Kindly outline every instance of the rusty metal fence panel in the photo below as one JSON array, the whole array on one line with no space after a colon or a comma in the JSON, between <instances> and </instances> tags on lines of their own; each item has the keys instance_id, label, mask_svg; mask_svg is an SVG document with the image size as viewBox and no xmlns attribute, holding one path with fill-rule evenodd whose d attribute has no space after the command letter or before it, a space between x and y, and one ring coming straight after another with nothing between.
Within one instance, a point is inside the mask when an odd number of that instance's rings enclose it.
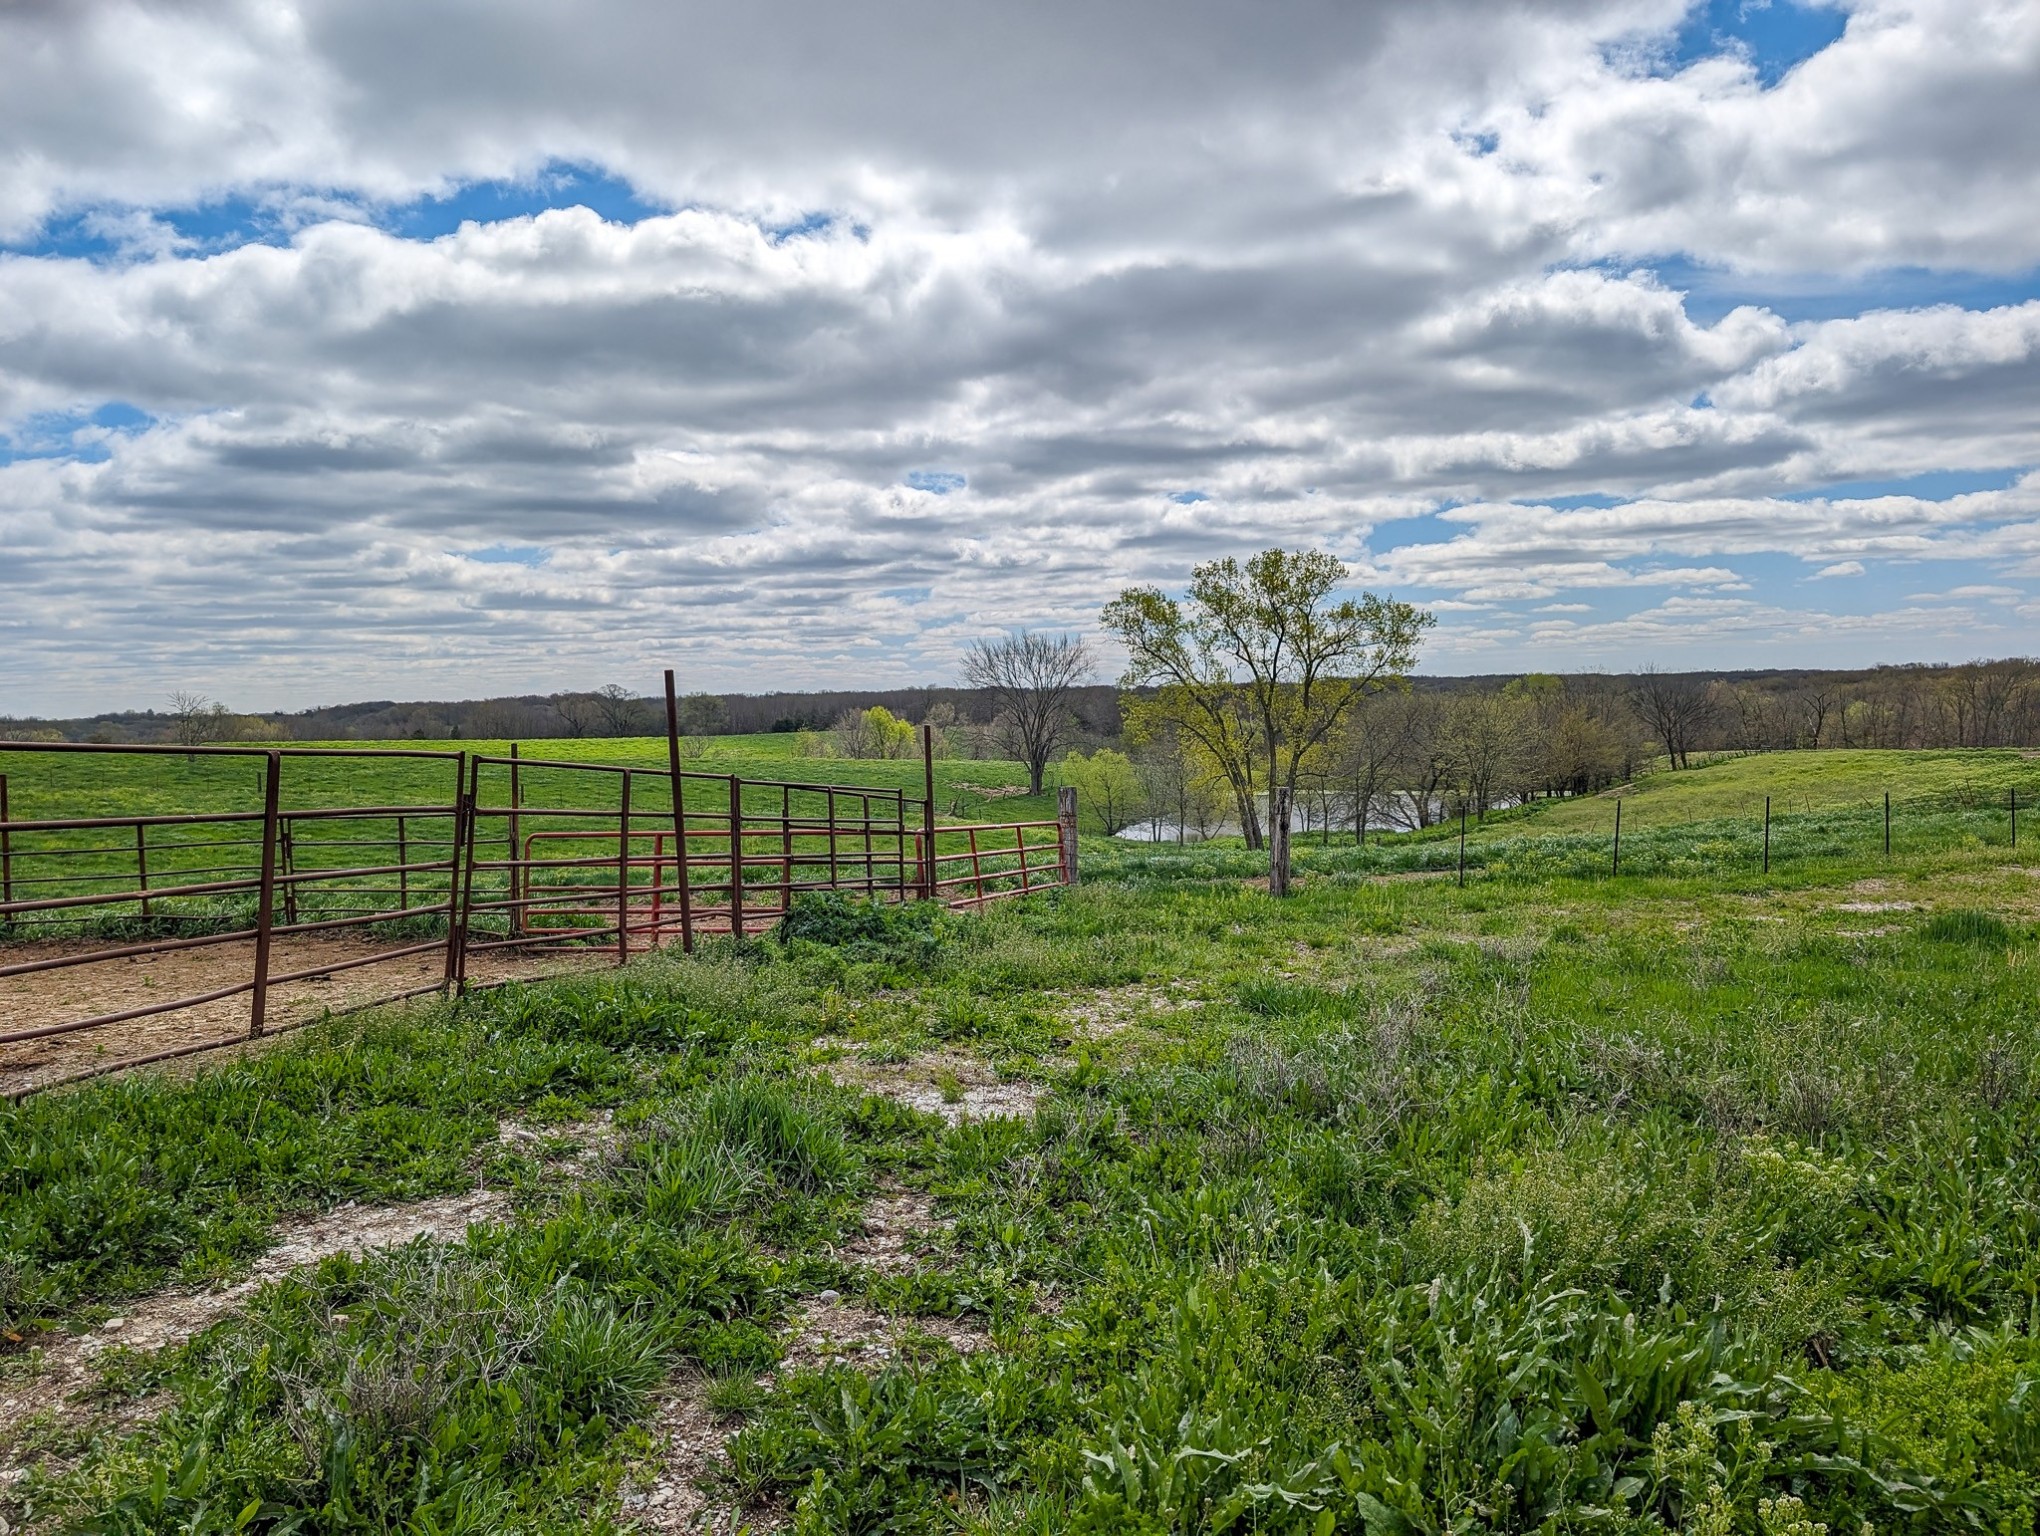
<instances>
[{"instance_id":1,"label":"rusty metal fence panel","mask_svg":"<svg viewBox=\"0 0 2040 1536\"><path fill-rule=\"evenodd\" d=\"M924 793L523 757L418 750L0 743L0 752L64 753L90 768L124 758L254 767L243 803L202 812L33 816L0 770L0 1093L9 1096L247 1040L335 1012L563 968L622 963L655 948L767 933L806 892L844 892L875 901L939 900L963 910L1075 881L1075 815L1067 796L1058 821L938 827L932 810L933 756L924 734ZM432 797L409 803L315 803L346 798L347 767L412 762L433 780ZM277 990L287 989L289 1017L277 1022Z\"/></svg>"},{"instance_id":2,"label":"rusty metal fence panel","mask_svg":"<svg viewBox=\"0 0 2040 1536\"><path fill-rule=\"evenodd\" d=\"M34 816L0 776L0 1073L38 1086L188 1054L270 1032L274 990L407 960L401 983L380 987L360 1002L390 1001L443 987L451 974L464 754L428 751L3 743L0 754L62 752L90 765L135 760L256 769L245 806L197 812ZM418 764L440 779L443 798L403 804L285 804L295 770L315 759L329 770L370 759ZM202 1010L204 1038L191 1039L193 1020L180 1020L171 1043L144 1022ZM105 1050L105 1030L131 1024L120 1053ZM225 1014L248 999L238 1024Z\"/></svg>"}]
</instances>

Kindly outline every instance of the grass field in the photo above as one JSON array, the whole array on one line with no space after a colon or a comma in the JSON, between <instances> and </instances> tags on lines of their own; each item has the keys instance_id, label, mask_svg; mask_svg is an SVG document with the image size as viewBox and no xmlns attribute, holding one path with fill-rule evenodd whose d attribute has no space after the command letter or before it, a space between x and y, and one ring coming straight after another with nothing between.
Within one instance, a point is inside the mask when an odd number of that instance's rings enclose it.
<instances>
[{"instance_id":1,"label":"grass field","mask_svg":"<svg viewBox=\"0 0 2040 1536\"><path fill-rule=\"evenodd\" d=\"M17 820L228 813L260 817L265 767L260 756L11 752L0 743L0 773L7 776L10 815ZM247 875L259 863L260 819L220 825L25 832L12 837L11 891L21 899L134 890L142 867L155 887ZM285 814L334 807L414 808L401 830L405 859L446 858L459 768L456 760L403 754L460 752L502 757L510 743L408 741L383 743L291 743L313 751L283 758L279 802ZM775 782L845 786L836 807L845 818L863 814L854 792L871 789L870 815L898 822L900 793L918 802L925 791L921 761L816 759L797 756L791 734L708 738L684 764L689 812L720 817L730 805L725 775L744 779L747 814L823 815L828 797L815 791L785 795L768 787ZM1025 795L1026 773L1014 763L942 760L935 765L937 817L952 822L1053 819L1055 797ZM611 764L645 771L633 786L633 813L641 828L670 813L666 743L663 737L527 742L525 756L570 765ZM304 822L292 835L292 868L301 873L398 863L400 826L395 814ZM550 809L616 808L621 776L533 765L520 769L520 803ZM224 898L200 895L152 901L149 921L167 933L251 923L254 897L240 893ZM385 875L301 890L299 904L312 916L399 907L397 878ZM15 936L140 931L136 902L17 919ZM499 808L510 804L510 774L498 764L479 780L480 803ZM445 874L417 874L403 889L420 901L443 897ZM500 817L483 820L484 856L502 858L507 823ZM525 816L523 830L560 833L589 823ZM560 854L594 853L594 846L554 846ZM320 756L322 747L361 749L352 755ZM754 879L778 878L761 865Z\"/></svg>"},{"instance_id":2,"label":"grass field","mask_svg":"<svg viewBox=\"0 0 2040 1536\"><path fill-rule=\"evenodd\" d=\"M1280 904L1245 883L1245 851L1087 845L1084 888L980 915L816 913L801 938L329 1026L257 1058L51 1095L0 1111L0 1323L19 1337L0 1382L25 1382L78 1331L245 1269L279 1219L349 1200L386 1205L488 1183L509 1205L465 1238L323 1261L250 1291L187 1343L98 1354L89 1390L9 1423L5 1514L20 1528L141 1532L666 1530L674 1468L701 1478L720 1520L807 1532L1703 1532L2031 1532L2040 1495L2040 1025L2035 871L1967 833L1898 856L1816 848L1772 876L1682 868L1670 854L1618 880L1569 866L1571 831L1541 836L1536 819L1490 832L1470 883L1362 866L1362 850L1300 848L1301 893ZM1011 1114L953 1125L942 1115L989 1095ZM570 1155L598 1110L615 1114L591 1161ZM904 1259L876 1239L916 1210ZM677 1414L710 1444L696 1458L669 1432Z\"/></svg>"},{"instance_id":3,"label":"grass field","mask_svg":"<svg viewBox=\"0 0 2040 1536\"><path fill-rule=\"evenodd\" d=\"M17 818L123 814L151 815L260 809L263 771L256 758L11 752L0 742L0 770L9 777L12 814ZM392 756L304 757L286 759L282 803L285 810L349 804L440 804L452 799L453 764ZM682 763L685 771L758 780L867 786L921 796L922 764L914 760L811 759L796 755L791 733L702 738L699 753ZM1024 770L1012 763L943 759L936 763L938 809L960 819L991 803L1012 809L1015 800L975 792L1025 786ZM521 743L524 756L561 762L613 764L665 774L668 751L663 737L558 740ZM527 771L526 799L539 803L588 804L605 791L614 800L608 781L533 768ZM397 742L286 743L289 748L506 755L509 741L405 741ZM1022 814L1053 813L1052 797L1018 797ZM714 786L690 785L689 806L715 807Z\"/></svg>"},{"instance_id":4,"label":"grass field","mask_svg":"<svg viewBox=\"0 0 2040 1536\"><path fill-rule=\"evenodd\" d=\"M1947 751L1827 750L1722 758L1688 770L1656 773L1622 789L1625 830L1704 822L1761 821L1766 796L1772 799L1774 816L1856 814L1881 824L1883 795L1890 793L1899 823L1958 807L2003 813L2014 790L2024 804L2040 805L2040 755L2018 750L1951 750ZM1612 795L1536 802L1518 818L1541 832L1606 832L1612 827ZM1483 833L1498 833L1512 824L1498 817Z\"/></svg>"}]
</instances>

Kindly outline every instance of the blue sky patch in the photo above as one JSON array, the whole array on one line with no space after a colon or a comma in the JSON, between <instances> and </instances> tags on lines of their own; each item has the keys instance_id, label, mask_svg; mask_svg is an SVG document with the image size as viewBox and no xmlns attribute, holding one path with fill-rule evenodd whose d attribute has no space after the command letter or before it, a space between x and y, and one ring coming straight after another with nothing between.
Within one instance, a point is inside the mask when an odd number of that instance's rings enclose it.
<instances>
[{"instance_id":1,"label":"blue sky patch","mask_svg":"<svg viewBox=\"0 0 2040 1536\"><path fill-rule=\"evenodd\" d=\"M37 459L69 459L92 463L105 462L111 455L106 439L109 434L128 435L145 429L157 419L126 401L109 401L91 411L39 413L25 417L8 430L0 431L0 464Z\"/></svg>"},{"instance_id":2,"label":"blue sky patch","mask_svg":"<svg viewBox=\"0 0 2040 1536\"><path fill-rule=\"evenodd\" d=\"M936 495L946 495L964 489L967 484L967 476L956 472L932 470L916 470L908 473L904 478L904 483L911 488Z\"/></svg>"},{"instance_id":3,"label":"blue sky patch","mask_svg":"<svg viewBox=\"0 0 2040 1536\"><path fill-rule=\"evenodd\" d=\"M2024 468L1972 470L1939 470L1908 477L1835 482L1819 487L1781 493L1779 499L1794 501L1868 499L1887 496L1909 496L1933 502L1975 492L2001 490L2016 484L2028 470Z\"/></svg>"},{"instance_id":4,"label":"blue sky patch","mask_svg":"<svg viewBox=\"0 0 2040 1536\"><path fill-rule=\"evenodd\" d=\"M1735 51L1747 55L1765 87L1775 85L1790 69L1835 43L1846 29L1847 13L1839 7L1797 4L1787 0L1704 0L1689 11L1675 37L1670 63L1677 70L1704 58Z\"/></svg>"},{"instance_id":5,"label":"blue sky patch","mask_svg":"<svg viewBox=\"0 0 2040 1536\"><path fill-rule=\"evenodd\" d=\"M554 161L529 178L465 183L443 197L424 198L383 211L373 219L380 227L409 238L430 239L456 231L464 222L490 223L534 215L552 209L586 207L608 222L630 224L672 211L668 206L647 200L631 183L597 167Z\"/></svg>"},{"instance_id":6,"label":"blue sky patch","mask_svg":"<svg viewBox=\"0 0 2040 1536\"><path fill-rule=\"evenodd\" d=\"M1603 493L1584 493L1566 496L1517 498L1514 504L1525 506L1540 506L1562 511L1574 510L1584 508L1603 510L1621 505L1628 499Z\"/></svg>"},{"instance_id":7,"label":"blue sky patch","mask_svg":"<svg viewBox=\"0 0 2040 1536\"><path fill-rule=\"evenodd\" d=\"M1170 494L1168 498L1171 502L1181 505L1193 505L1211 500L1207 492L1195 490L1186 490Z\"/></svg>"},{"instance_id":8,"label":"blue sky patch","mask_svg":"<svg viewBox=\"0 0 2040 1536\"><path fill-rule=\"evenodd\" d=\"M1981 311L2040 299L2040 268L2011 273L1895 268L1841 277L1817 275L1799 277L1737 273L1670 254L1643 263L1665 287L1684 293L1686 314L1697 324L1711 325L1736 307L1750 305L1768 309L1790 322L1851 318L1876 309L1911 309L1947 304ZM1610 260L1590 264L1590 268L1619 277L1639 267L1636 261Z\"/></svg>"},{"instance_id":9,"label":"blue sky patch","mask_svg":"<svg viewBox=\"0 0 2040 1536\"><path fill-rule=\"evenodd\" d=\"M513 564L535 569L547 563L553 551L544 546L498 544L479 549L461 552L464 559L483 564Z\"/></svg>"},{"instance_id":10,"label":"blue sky patch","mask_svg":"<svg viewBox=\"0 0 2040 1536\"><path fill-rule=\"evenodd\" d=\"M792 222L764 228L770 243L776 246L802 238L827 235L836 225L836 215L823 211L811 211Z\"/></svg>"},{"instance_id":11,"label":"blue sky patch","mask_svg":"<svg viewBox=\"0 0 2040 1536\"><path fill-rule=\"evenodd\" d=\"M287 245L298 228L333 219L355 219L404 238L427 240L455 232L465 222L494 223L555 209L586 207L607 221L628 224L672 211L668 206L649 200L628 182L597 167L554 161L526 178L466 182L445 193L389 205L370 204L353 195L312 188L273 188L188 206L145 209L111 207L76 210L48 221L36 238L0 248L26 255L106 261L150 254L151 244L134 226L145 219L156 224L155 239L187 254L202 254L253 244Z\"/></svg>"}]
</instances>

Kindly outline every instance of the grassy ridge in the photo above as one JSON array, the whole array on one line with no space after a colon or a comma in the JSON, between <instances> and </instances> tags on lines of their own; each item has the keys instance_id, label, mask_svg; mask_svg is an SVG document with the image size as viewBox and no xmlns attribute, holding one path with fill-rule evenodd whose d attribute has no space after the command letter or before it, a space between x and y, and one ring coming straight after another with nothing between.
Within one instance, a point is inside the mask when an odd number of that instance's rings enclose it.
<instances>
[{"instance_id":1,"label":"grassy ridge","mask_svg":"<svg viewBox=\"0 0 2040 1536\"><path fill-rule=\"evenodd\" d=\"M1824 750L1720 758L1688 770L1654 773L1621 790L1625 831L1707 822L1761 821L1765 797L1773 799L1773 816L1853 813L1881 821L1884 794L1891 793L1895 817L1904 820L1965 804L2003 816L2009 791L2018 790L2021 801L2040 806L2040 757L2023 751L1966 749L1942 751ZM1522 824L1540 832L1609 831L1613 817L1613 795L1537 802L1508 818L1490 818L1480 835L1497 836Z\"/></svg>"},{"instance_id":2,"label":"grassy ridge","mask_svg":"<svg viewBox=\"0 0 2040 1536\"><path fill-rule=\"evenodd\" d=\"M270 1213L347 1196L451 1188L479 1158L521 1193L517 1220L466 1242L320 1265L180 1351L116 1367L111 1391L167 1393L161 1416L72 1449L77 1464L16 1484L7 1513L123 1531L615 1530L658 1383L705 1372L733 1434L718 1496L775 1501L800 1532L1687 1531L2030 1531L2040 1467L2040 1029L2030 981L2040 948L2031 875L1960 844L1899 861L1822 855L1768 882L1678 869L1615 880L1567 871L1564 838L1459 886L1320 864L1283 904L1240 883L1244 851L1095 848L1085 889L971 918L917 914L807 929L816 936L426 1010L176 1080L101 1085L0 1113L14 1175L0 1195L19 1328L41 1315L87 1318L168 1274L231 1265ZM964 1357L939 1344L751 1381L780 1351L782 1321L826 1287L908 1315L977 1317L998 1347ZM939 1051L1048 1086L1038 1115L957 1128L831 1084L818 1067L845 1054L879 1070ZM871 1192L898 1182L927 1191L954 1224L932 1263L907 1276L849 1268L830 1254ZM591 1181L568 1183L537 1153L493 1146L495 1116L560 1119L614 1105L623 1140Z\"/></svg>"}]
</instances>

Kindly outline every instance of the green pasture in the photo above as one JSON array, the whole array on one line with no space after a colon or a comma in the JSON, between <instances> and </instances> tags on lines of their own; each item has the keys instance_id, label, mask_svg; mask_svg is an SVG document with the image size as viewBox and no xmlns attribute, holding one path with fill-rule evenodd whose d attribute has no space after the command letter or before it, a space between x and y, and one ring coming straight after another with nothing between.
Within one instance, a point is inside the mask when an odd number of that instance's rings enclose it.
<instances>
[{"instance_id":1,"label":"green pasture","mask_svg":"<svg viewBox=\"0 0 2040 1536\"><path fill-rule=\"evenodd\" d=\"M16 899L127 891L145 865L152 888L245 876L259 865L265 762L261 755L10 752L0 743L0 770L8 779L10 815L16 820L238 813L243 821L197 827L110 827L64 832L22 832L12 838L12 888ZM510 742L296 743L282 761L278 803L286 816L334 807L372 808L389 814L292 822L290 867L303 874L447 859L459 763L456 752L505 759ZM765 734L691 741L683 766L687 810L709 818L728 814L730 775L740 778L745 815L820 818L828 814L896 825L905 795L910 827L919 828L924 769L919 760L815 759L797 755L793 736ZM672 822L667 747L663 737L521 743L517 785L520 835L544 834L543 848L564 858L596 856L601 841L558 837L596 823L546 811L616 811L621 805L623 775L587 771L590 765L630 768L632 825L663 830ZM250 922L254 899L244 893L156 898L145 916L133 902L17 920L15 933L185 931ZM951 823L1052 818L1053 796L1025 796L1025 771L1012 762L942 760L935 765L937 819ZM422 905L445 898L445 873L423 869L401 879L386 872L300 887L293 906L302 919ZM500 762L482 765L478 803L499 810L512 804L510 770ZM510 824L505 816L484 815L478 841L483 858L505 857ZM613 879L605 870L569 868L557 877L567 884ZM827 854L826 838L795 838L793 852L817 859ZM899 836L879 831L874 853L899 852ZM777 880L777 872L762 863L746 876L754 882ZM480 877L484 894L504 884L497 872ZM752 840L747 853L772 851Z\"/></svg>"},{"instance_id":2,"label":"green pasture","mask_svg":"<svg viewBox=\"0 0 2040 1536\"><path fill-rule=\"evenodd\" d=\"M1088 844L1084 887L978 914L818 906L787 937L327 1025L258 1056L60 1092L0 1110L0 1329L17 1338L0 1372L31 1379L38 1345L142 1304L163 1287L233 1277L293 1213L494 1185L513 1199L499 1223L270 1281L186 1345L101 1354L87 1399L46 1405L9 1430L0 1511L19 1528L136 1533L644 1530L665 1400L702 1403L722 1448L704 1474L724 1529L894 1533L1753 1533L2030 1532L2040 1496L2040 896L2029 868L1957 838L1894 861L1809 845L1769 879L1662 860L1615 881L1531 826L1479 840L1487 862L1461 887L1420 837L1385 852L1299 847L1299 893L1269 899L1245 849ZM788 1327L830 1292L907 1330L905 1346L787 1363ZM888 1081L941 1088L988 1075L1041 1092L1035 1111L954 1126L887 1095ZM925 1199L936 1218L905 1269L846 1258L876 1196ZM557 1131L612 1111L616 1144L589 1165Z\"/></svg>"},{"instance_id":3,"label":"green pasture","mask_svg":"<svg viewBox=\"0 0 2040 1536\"><path fill-rule=\"evenodd\" d=\"M96 1322L164 1286L234 1275L280 1218L344 1200L401 1201L487 1179L515 1196L507 1223L275 1281L186 1346L101 1357L99 1395L11 1430L6 1518L38 1528L125 1531L625 1530L663 1393L704 1392L729 1440L707 1489L732 1519L783 1520L801 1532L1741 1532L2031 1530L2040 1487L2039 892L1980 808L1949 798L1885 857L1852 820L1864 786L1904 773L1923 795L2020 783L2017 755L1855 755L1831 768L1809 754L1739 761L1645 781L1620 878L1582 801L1494 819L1471 840L1461 887L1456 832L1298 846L1299 894L1278 904L1252 885L1262 857L1233 843L1157 848L1086 838L1083 888L966 917L920 909L818 908L777 941L325 1026L260 1057L57 1093L0 1111L0 1326L23 1340L0 1371L34 1373L36 1340ZM992 1346L966 1355L941 1343L777 1371L789 1321L826 1289L901 1320L966 1321ZM1044 1092L1034 1115L952 1127L838 1076L991 1074ZM912 1270L864 1269L837 1256L875 1192L908 1188L943 1218ZM501 1142L499 1120L554 1125L613 1110L622 1136L591 1173L569 1174L545 1140ZM1738 795L1806 791L1810 775L1836 792L1774 810L1772 873L1761 873ZM827 764L884 781L914 764Z\"/></svg>"},{"instance_id":4,"label":"green pasture","mask_svg":"<svg viewBox=\"0 0 2040 1536\"><path fill-rule=\"evenodd\" d=\"M1723 757L1683 771L1660 770L1600 796L1542 800L1509 815L1490 818L1481 835L1503 835L1523 825L1542 833L1611 831L1614 799L1622 799L1624 831L1704 822L1761 821L1767 796L1774 816L1855 816L1881 823L1884 795L1890 794L1896 825L1960 810L2004 814L2015 790L2022 803L2040 804L2040 754L2017 750L1978 749L1918 751L1836 749Z\"/></svg>"}]
</instances>

